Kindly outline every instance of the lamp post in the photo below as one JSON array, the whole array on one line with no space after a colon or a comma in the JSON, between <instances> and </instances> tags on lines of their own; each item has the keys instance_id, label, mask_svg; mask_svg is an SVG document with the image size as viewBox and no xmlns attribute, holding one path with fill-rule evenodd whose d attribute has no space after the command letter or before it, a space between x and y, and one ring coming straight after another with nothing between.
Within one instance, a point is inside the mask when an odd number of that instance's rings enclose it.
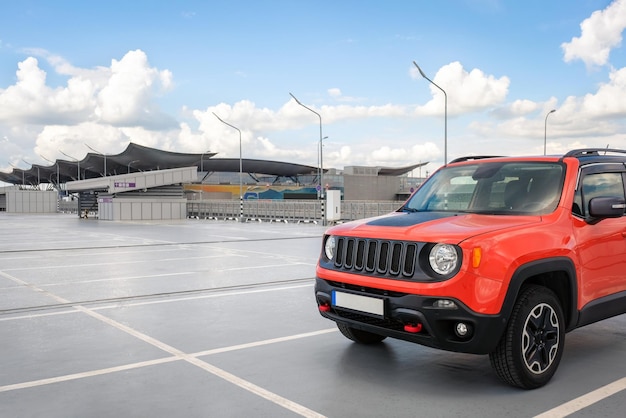
<instances>
[{"instance_id":1,"label":"lamp post","mask_svg":"<svg viewBox=\"0 0 626 418\"><path fill-rule=\"evenodd\" d=\"M127 166L127 173L130 173L130 169L131 165L132 164L136 162L138 162L141 160L133 160L129 162Z\"/></svg>"},{"instance_id":2,"label":"lamp post","mask_svg":"<svg viewBox=\"0 0 626 418\"><path fill-rule=\"evenodd\" d=\"M72 159L77 162L77 168L78 176L78 180L80 180L80 161L77 159L67 154L60 150L58 151L62 153L62 154Z\"/></svg>"},{"instance_id":3,"label":"lamp post","mask_svg":"<svg viewBox=\"0 0 626 418\"><path fill-rule=\"evenodd\" d=\"M319 145L318 156L318 162L317 160L318 168L318 179L322 180L321 179L322 172L321 171L320 164L322 148L322 142L320 141L318 145ZM325 136L321 139L324 140L328 138L328 136Z\"/></svg>"},{"instance_id":4,"label":"lamp post","mask_svg":"<svg viewBox=\"0 0 626 418\"><path fill-rule=\"evenodd\" d=\"M60 189L60 180L59 167L58 160L56 163L52 161L41 155L40 156L40 157L49 162L53 164L56 164L57 172L57 190L59 193Z\"/></svg>"},{"instance_id":5,"label":"lamp post","mask_svg":"<svg viewBox=\"0 0 626 418\"><path fill-rule=\"evenodd\" d=\"M431 83L433 85L443 92L444 96L444 165L447 165L447 95L444 89L443 89L426 76L425 74L415 61L412 61L417 68L421 76Z\"/></svg>"},{"instance_id":6,"label":"lamp post","mask_svg":"<svg viewBox=\"0 0 626 418\"><path fill-rule=\"evenodd\" d=\"M25 184L25 175L24 170L20 170L22 171L22 185L24 188ZM13 167L14 170L19 169L18 167L14 165L10 162L9 161L9 166L10 164L12 168Z\"/></svg>"},{"instance_id":7,"label":"lamp post","mask_svg":"<svg viewBox=\"0 0 626 418\"><path fill-rule=\"evenodd\" d=\"M203 172L204 172L203 167L203 159L204 155L209 153L212 151L208 150L207 151L202 153L201 156L201 164L200 171Z\"/></svg>"},{"instance_id":8,"label":"lamp post","mask_svg":"<svg viewBox=\"0 0 626 418\"><path fill-rule=\"evenodd\" d=\"M326 221L324 203L324 192L323 169L323 145L322 124L322 119L321 115L317 112L308 107L303 104L291 93L289 93L292 98L296 101L296 103L318 116L320 128L319 129L319 177L319 196L321 200L321 209L322 225L326 226Z\"/></svg>"},{"instance_id":9,"label":"lamp post","mask_svg":"<svg viewBox=\"0 0 626 418\"><path fill-rule=\"evenodd\" d=\"M95 167L91 166L88 166L90 167L83 167L83 179L87 179L87 170L89 170Z\"/></svg>"},{"instance_id":10,"label":"lamp post","mask_svg":"<svg viewBox=\"0 0 626 418\"><path fill-rule=\"evenodd\" d=\"M108 176L107 175L107 158L106 154L100 152L96 150L90 146L86 143L85 142L85 146L86 146L91 150L103 156L104 160L104 177Z\"/></svg>"},{"instance_id":11,"label":"lamp post","mask_svg":"<svg viewBox=\"0 0 626 418\"><path fill-rule=\"evenodd\" d=\"M552 109L546 114L544 124L544 156L546 155L547 139L547 122L548 116L556 111L556 109Z\"/></svg>"},{"instance_id":12,"label":"lamp post","mask_svg":"<svg viewBox=\"0 0 626 418\"><path fill-rule=\"evenodd\" d=\"M39 189L40 181L40 170L38 166L37 166L38 180L37 185L37 189ZM31 163L30 163L24 159L21 160L27 164L31 165L32 168L33 164Z\"/></svg>"},{"instance_id":13,"label":"lamp post","mask_svg":"<svg viewBox=\"0 0 626 418\"><path fill-rule=\"evenodd\" d=\"M242 140L241 133L240 129L227 122L223 121L216 113L212 112L217 119L221 122L232 128L237 130L239 133L239 185L240 197L239 195L240 203L240 222L243 217L243 199L242 176Z\"/></svg>"}]
</instances>

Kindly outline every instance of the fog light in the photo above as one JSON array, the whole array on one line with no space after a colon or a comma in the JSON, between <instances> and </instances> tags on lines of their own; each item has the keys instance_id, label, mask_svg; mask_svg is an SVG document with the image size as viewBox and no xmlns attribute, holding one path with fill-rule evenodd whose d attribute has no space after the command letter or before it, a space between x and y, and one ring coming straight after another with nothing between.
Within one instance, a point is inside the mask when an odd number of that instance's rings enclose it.
<instances>
[{"instance_id":1,"label":"fog light","mask_svg":"<svg viewBox=\"0 0 626 418\"><path fill-rule=\"evenodd\" d=\"M439 299L434 302L433 305L434 308L443 309L451 309L449 310L457 309L457 306L455 302L451 300L445 299Z\"/></svg>"},{"instance_id":2,"label":"fog light","mask_svg":"<svg viewBox=\"0 0 626 418\"><path fill-rule=\"evenodd\" d=\"M455 333L458 337L462 338L466 338L470 336L472 331L471 325L462 322L458 322L455 326Z\"/></svg>"}]
</instances>

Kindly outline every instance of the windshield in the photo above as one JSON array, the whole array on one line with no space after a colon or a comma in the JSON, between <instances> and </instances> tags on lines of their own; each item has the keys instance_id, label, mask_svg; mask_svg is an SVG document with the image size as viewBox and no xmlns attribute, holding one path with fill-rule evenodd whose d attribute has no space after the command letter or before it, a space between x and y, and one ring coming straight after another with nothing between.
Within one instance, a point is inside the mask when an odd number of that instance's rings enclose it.
<instances>
[{"instance_id":1,"label":"windshield","mask_svg":"<svg viewBox=\"0 0 626 418\"><path fill-rule=\"evenodd\" d=\"M544 214L554 211L559 201L563 184L564 165L554 162L483 162L475 164L449 167L445 167L433 174L405 204L401 210L408 211L431 211L518 214Z\"/></svg>"}]
</instances>

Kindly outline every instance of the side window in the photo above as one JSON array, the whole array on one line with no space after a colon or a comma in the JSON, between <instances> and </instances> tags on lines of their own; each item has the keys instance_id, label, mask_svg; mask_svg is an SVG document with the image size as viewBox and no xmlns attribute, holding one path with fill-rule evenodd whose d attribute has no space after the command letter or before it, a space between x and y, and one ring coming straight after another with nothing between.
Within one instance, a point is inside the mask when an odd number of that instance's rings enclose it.
<instances>
[{"instance_id":1,"label":"side window","mask_svg":"<svg viewBox=\"0 0 626 418\"><path fill-rule=\"evenodd\" d=\"M588 205L590 200L596 197L616 197L625 198L622 174L618 172L609 172L607 173L598 173L585 175L582 179L582 183L579 188L575 196L573 212L580 211L579 215L586 216L588 213Z\"/></svg>"}]
</instances>

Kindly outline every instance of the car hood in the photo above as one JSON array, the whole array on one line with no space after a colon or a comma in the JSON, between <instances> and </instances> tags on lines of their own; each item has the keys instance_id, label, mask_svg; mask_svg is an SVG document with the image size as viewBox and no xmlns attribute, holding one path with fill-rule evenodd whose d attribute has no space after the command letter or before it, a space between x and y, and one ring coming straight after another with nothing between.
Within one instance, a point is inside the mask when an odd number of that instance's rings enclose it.
<instances>
[{"instance_id":1,"label":"car hood","mask_svg":"<svg viewBox=\"0 0 626 418\"><path fill-rule=\"evenodd\" d=\"M522 227L541 222L541 216L468 214L464 213L436 212L396 212L387 215L351 222L331 228L327 233L337 235L342 235L369 238L403 240L430 242L440 242L459 243L464 240L479 235L503 229Z\"/></svg>"}]
</instances>

